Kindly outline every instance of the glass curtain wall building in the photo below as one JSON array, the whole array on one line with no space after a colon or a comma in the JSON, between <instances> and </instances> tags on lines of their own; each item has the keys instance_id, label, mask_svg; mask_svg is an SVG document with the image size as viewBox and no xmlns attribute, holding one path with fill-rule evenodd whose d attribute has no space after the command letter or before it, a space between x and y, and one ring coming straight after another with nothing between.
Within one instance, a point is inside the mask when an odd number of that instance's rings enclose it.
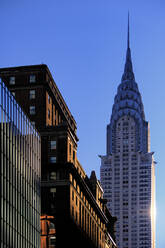
<instances>
[{"instance_id":1,"label":"glass curtain wall building","mask_svg":"<svg viewBox=\"0 0 165 248\"><path fill-rule=\"evenodd\" d=\"M1 247L11 247L16 248L20 247L29 248L40 248L40 170L40 136L21 109L13 96L2 81L0 81L0 151L1 149L0 158L0 162L1 178L0 182L1 188Z\"/></svg>"}]
</instances>

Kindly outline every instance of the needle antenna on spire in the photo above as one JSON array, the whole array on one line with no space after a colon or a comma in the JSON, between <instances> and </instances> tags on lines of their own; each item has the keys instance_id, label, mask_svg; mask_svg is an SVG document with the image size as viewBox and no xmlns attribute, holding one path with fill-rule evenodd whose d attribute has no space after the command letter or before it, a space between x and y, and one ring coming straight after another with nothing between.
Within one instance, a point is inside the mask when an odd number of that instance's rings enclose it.
<instances>
[{"instance_id":1,"label":"needle antenna on spire","mask_svg":"<svg viewBox=\"0 0 165 248\"><path fill-rule=\"evenodd\" d=\"M134 74L133 71L131 56L130 43L130 34L129 19L129 11L128 14L128 23L127 38L127 48L126 59L124 71L122 78L122 81L129 80L135 80Z\"/></svg>"},{"instance_id":2,"label":"needle antenna on spire","mask_svg":"<svg viewBox=\"0 0 165 248\"><path fill-rule=\"evenodd\" d=\"M129 10L128 13L128 31L127 44L127 48L131 47L130 46L130 42L129 31Z\"/></svg>"}]
</instances>

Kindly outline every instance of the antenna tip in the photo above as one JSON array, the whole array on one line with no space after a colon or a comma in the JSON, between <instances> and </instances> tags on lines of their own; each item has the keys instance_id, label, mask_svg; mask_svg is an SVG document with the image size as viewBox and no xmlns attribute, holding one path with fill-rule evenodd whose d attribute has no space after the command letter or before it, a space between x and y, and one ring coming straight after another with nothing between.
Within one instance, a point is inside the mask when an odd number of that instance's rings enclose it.
<instances>
[{"instance_id":1,"label":"antenna tip","mask_svg":"<svg viewBox=\"0 0 165 248\"><path fill-rule=\"evenodd\" d=\"M127 44L128 49L129 47L129 42L130 44L129 38L130 40L129 35L129 10L128 13L128 31Z\"/></svg>"}]
</instances>

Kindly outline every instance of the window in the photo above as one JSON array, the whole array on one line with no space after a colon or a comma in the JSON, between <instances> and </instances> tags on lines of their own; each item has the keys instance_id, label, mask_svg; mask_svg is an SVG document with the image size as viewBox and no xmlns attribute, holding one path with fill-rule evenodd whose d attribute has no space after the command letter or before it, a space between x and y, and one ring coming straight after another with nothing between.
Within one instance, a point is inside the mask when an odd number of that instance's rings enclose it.
<instances>
[{"instance_id":1,"label":"window","mask_svg":"<svg viewBox=\"0 0 165 248\"><path fill-rule=\"evenodd\" d=\"M50 188L50 193L52 194L53 198L55 197L56 193L56 188ZM53 206L54 208L54 205Z\"/></svg>"},{"instance_id":2,"label":"window","mask_svg":"<svg viewBox=\"0 0 165 248\"><path fill-rule=\"evenodd\" d=\"M29 93L29 98L31 99L35 99L35 90L30 90Z\"/></svg>"},{"instance_id":3,"label":"window","mask_svg":"<svg viewBox=\"0 0 165 248\"><path fill-rule=\"evenodd\" d=\"M51 150L56 150L56 140L51 140L50 142L50 146Z\"/></svg>"},{"instance_id":4,"label":"window","mask_svg":"<svg viewBox=\"0 0 165 248\"><path fill-rule=\"evenodd\" d=\"M55 246L56 244L56 237L50 237L49 242L50 247L51 246Z\"/></svg>"},{"instance_id":5,"label":"window","mask_svg":"<svg viewBox=\"0 0 165 248\"><path fill-rule=\"evenodd\" d=\"M49 230L55 229L55 224L52 222L50 222L49 226Z\"/></svg>"},{"instance_id":6,"label":"window","mask_svg":"<svg viewBox=\"0 0 165 248\"><path fill-rule=\"evenodd\" d=\"M50 105L50 96L48 94L48 102Z\"/></svg>"},{"instance_id":7,"label":"window","mask_svg":"<svg viewBox=\"0 0 165 248\"><path fill-rule=\"evenodd\" d=\"M29 83L35 83L36 81L36 76L34 75L30 75L29 81L31 82Z\"/></svg>"},{"instance_id":8,"label":"window","mask_svg":"<svg viewBox=\"0 0 165 248\"><path fill-rule=\"evenodd\" d=\"M73 160L75 160L75 151L73 151Z\"/></svg>"},{"instance_id":9,"label":"window","mask_svg":"<svg viewBox=\"0 0 165 248\"><path fill-rule=\"evenodd\" d=\"M69 146L69 152L71 156L71 143Z\"/></svg>"},{"instance_id":10,"label":"window","mask_svg":"<svg viewBox=\"0 0 165 248\"><path fill-rule=\"evenodd\" d=\"M15 83L15 77L13 75L11 78L10 76L9 83L10 85L14 85Z\"/></svg>"},{"instance_id":11,"label":"window","mask_svg":"<svg viewBox=\"0 0 165 248\"><path fill-rule=\"evenodd\" d=\"M48 119L50 119L50 110L48 108Z\"/></svg>"},{"instance_id":12,"label":"window","mask_svg":"<svg viewBox=\"0 0 165 248\"><path fill-rule=\"evenodd\" d=\"M56 188L50 188L50 192L52 193L56 193Z\"/></svg>"},{"instance_id":13,"label":"window","mask_svg":"<svg viewBox=\"0 0 165 248\"><path fill-rule=\"evenodd\" d=\"M56 180L57 177L56 172L50 172L50 180Z\"/></svg>"},{"instance_id":14,"label":"window","mask_svg":"<svg viewBox=\"0 0 165 248\"><path fill-rule=\"evenodd\" d=\"M55 156L51 156L50 159L50 163L56 163L56 157Z\"/></svg>"},{"instance_id":15,"label":"window","mask_svg":"<svg viewBox=\"0 0 165 248\"><path fill-rule=\"evenodd\" d=\"M34 115L35 113L35 106L30 106L30 115Z\"/></svg>"},{"instance_id":16,"label":"window","mask_svg":"<svg viewBox=\"0 0 165 248\"><path fill-rule=\"evenodd\" d=\"M32 121L31 123L34 127L35 125L35 121Z\"/></svg>"}]
</instances>

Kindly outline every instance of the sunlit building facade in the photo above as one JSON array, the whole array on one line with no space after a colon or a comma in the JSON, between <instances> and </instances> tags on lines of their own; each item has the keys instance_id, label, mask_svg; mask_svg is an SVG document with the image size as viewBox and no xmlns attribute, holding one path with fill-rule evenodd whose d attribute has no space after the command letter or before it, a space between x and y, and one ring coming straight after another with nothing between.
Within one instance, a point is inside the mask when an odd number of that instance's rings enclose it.
<instances>
[{"instance_id":1,"label":"sunlit building facade","mask_svg":"<svg viewBox=\"0 0 165 248\"><path fill-rule=\"evenodd\" d=\"M12 248L24 247L25 248L40 248L40 178L40 168L41 170L40 161L40 136L25 115L13 96L2 81L0 81L0 158L1 180L0 178L1 192L1 247Z\"/></svg>"},{"instance_id":2,"label":"sunlit building facade","mask_svg":"<svg viewBox=\"0 0 165 248\"><path fill-rule=\"evenodd\" d=\"M101 166L100 171L101 179L101 183L104 190L104 196L108 201L108 207L111 213L117 217L116 234L117 244L119 248L155 248L155 164L153 156L153 152L150 152L150 142L149 123L145 120L145 116L141 96L133 72L129 42L129 27L128 29L128 43L125 67L121 82L118 87L117 93L115 97L110 123L107 127L107 153L105 156L101 156Z\"/></svg>"},{"instance_id":3,"label":"sunlit building facade","mask_svg":"<svg viewBox=\"0 0 165 248\"><path fill-rule=\"evenodd\" d=\"M46 247L55 248L56 246L56 233L55 220L54 216L52 216L42 215L41 218L41 248L48 248Z\"/></svg>"}]
</instances>

